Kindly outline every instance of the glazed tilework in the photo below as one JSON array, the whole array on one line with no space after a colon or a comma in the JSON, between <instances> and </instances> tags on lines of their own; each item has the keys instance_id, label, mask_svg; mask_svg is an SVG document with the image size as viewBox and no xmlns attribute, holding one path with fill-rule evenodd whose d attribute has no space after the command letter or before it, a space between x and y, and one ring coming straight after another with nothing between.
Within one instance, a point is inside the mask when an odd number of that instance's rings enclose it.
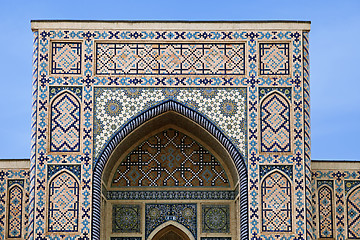
<instances>
[{"instance_id":1,"label":"glazed tilework","mask_svg":"<svg viewBox=\"0 0 360 240\"><path fill-rule=\"evenodd\" d=\"M233 158L241 179L240 186L240 229L239 234L243 239L254 238L274 239L278 237L261 234L261 203L257 200L260 193L259 164L270 164L293 165L293 175L294 199L293 232L283 235L284 239L312 239L308 221L305 226L307 212L303 209L309 206L306 185L304 181L309 175L309 144L309 128L307 124L307 105L303 101L307 90L306 67L302 60L307 61L307 34L300 31L150 31L123 31L101 30L97 31L79 30L40 30L34 35L33 106L33 122L31 182L30 190L31 194L29 231L32 238L54 238L45 231L46 215L44 215L46 201L45 194L49 188L47 177L47 164L81 164L81 178L79 192L79 212L78 233L61 233L69 239L99 239L100 213L100 199L101 189L95 185L96 179L101 179L101 172L97 172L102 163L101 157L106 155L112 138L127 123L136 124L131 120L140 114L149 114L148 109L170 105L180 109L178 102L189 108L188 115L205 116L214 127L206 128L209 132L213 131L220 142L225 143L225 147ZM201 45L228 44L237 45L244 43L244 75L179 75L160 74L154 75L96 75L96 44L103 40L112 44L116 44L123 40L130 44L138 44L139 40L151 44L163 44L167 41L184 45L190 42ZM293 112L290 113L292 121L290 126L294 148L291 153L267 156L259 152L259 87L291 88ZM49 104L50 86L81 86L83 91L81 102L80 151L73 154L48 154L46 146L49 140L46 134L49 130ZM107 109L110 115L106 115L105 106L101 107L102 115L98 114L97 91L102 88L109 95L113 87L113 95ZM133 104L131 98L117 92L142 87L142 93L137 97L138 105ZM220 96L207 99L200 94L202 86L219 90ZM265 53L271 45L264 45L264 52L260 53L260 44L266 44L268 40L277 54ZM280 61L274 57L287 54L292 61ZM234 158L238 150L245 159L247 168L241 166L244 161L242 157ZM176 66L170 61L168 67L169 71L176 71ZM216 114L211 110L205 110L205 106L215 106ZM116 115L118 111L119 101L122 105L120 116ZM143 99L152 97L155 103ZM52 43L57 43L58 50L52 47ZM264 66L260 66L260 55ZM122 100L117 99L118 95L123 96ZM259 77L260 69L264 74ZM214 72L217 66L211 66ZM114 124L117 129L110 129ZM190 97L181 95L188 93ZM131 105L137 109L131 110ZM236 128L229 128L231 124ZM208 101L209 105L202 104ZM235 121L234 114L238 116Z\"/></svg>"},{"instance_id":2,"label":"glazed tilework","mask_svg":"<svg viewBox=\"0 0 360 240\"><path fill-rule=\"evenodd\" d=\"M290 105L286 99L275 91L264 98L262 102L260 107L261 127L261 152L290 152Z\"/></svg>"},{"instance_id":3,"label":"glazed tilework","mask_svg":"<svg viewBox=\"0 0 360 240\"><path fill-rule=\"evenodd\" d=\"M260 172L260 179L264 179L262 178L267 175L270 172L277 169L278 170L279 170L283 173L285 173L292 181L293 177L293 166L291 165L261 165L259 166Z\"/></svg>"},{"instance_id":4,"label":"glazed tilework","mask_svg":"<svg viewBox=\"0 0 360 240\"><path fill-rule=\"evenodd\" d=\"M82 50L81 43L65 42L52 42L52 48L51 61L52 59L51 72L53 74L81 74L81 62Z\"/></svg>"},{"instance_id":5,"label":"glazed tilework","mask_svg":"<svg viewBox=\"0 0 360 240\"><path fill-rule=\"evenodd\" d=\"M350 190L359 185L360 185L360 181L349 180L345 180L344 185L345 183L345 194L347 194Z\"/></svg>"},{"instance_id":6,"label":"glazed tilework","mask_svg":"<svg viewBox=\"0 0 360 240\"><path fill-rule=\"evenodd\" d=\"M31 144L30 155L29 186L29 191L28 214L28 223L26 227L28 231L28 235L29 239L33 239L34 231L34 227L35 195L35 187L36 165L37 165L36 161L37 131L37 116L38 110L37 112L38 92L38 65L39 43L39 35L37 31L33 31L33 43L32 66L32 97L33 95L32 104L31 127Z\"/></svg>"},{"instance_id":7,"label":"glazed tilework","mask_svg":"<svg viewBox=\"0 0 360 240\"><path fill-rule=\"evenodd\" d=\"M229 233L230 229L230 219L229 206L227 205L203 205L202 208L202 232L209 233Z\"/></svg>"},{"instance_id":8,"label":"glazed tilework","mask_svg":"<svg viewBox=\"0 0 360 240\"><path fill-rule=\"evenodd\" d=\"M337 240L354 239L360 238L357 234L360 232L359 227L359 222L358 220L360 216L358 211L359 201L360 198L356 195L360 192L357 184L352 184L350 183L360 182L360 171L340 170L318 170L313 172L313 184L315 192L320 190L325 187L329 189L329 192L332 188L331 186L333 183L334 199L332 200L333 206L333 227L330 225L332 221L323 221L321 228L318 224L314 226L318 229L314 232L315 238L322 235L321 229L329 229L333 228L333 238ZM324 202L320 201L322 196L319 191L318 198L314 204L315 206L320 205L323 209L330 204L326 201ZM314 211L313 215L318 223L323 215L323 213Z\"/></svg>"},{"instance_id":9,"label":"glazed tilework","mask_svg":"<svg viewBox=\"0 0 360 240\"><path fill-rule=\"evenodd\" d=\"M79 210L79 184L77 180L70 174L66 171L62 171L52 179L49 183L48 216L48 232L78 232Z\"/></svg>"},{"instance_id":10,"label":"glazed tilework","mask_svg":"<svg viewBox=\"0 0 360 240\"><path fill-rule=\"evenodd\" d=\"M360 239L360 187L358 187L348 195L346 203L347 203L347 211L348 239Z\"/></svg>"},{"instance_id":11,"label":"glazed tilework","mask_svg":"<svg viewBox=\"0 0 360 240\"><path fill-rule=\"evenodd\" d=\"M185 227L192 233L194 238L197 239L197 208L196 204L145 204L145 238L147 239L148 237L155 228L168 221L173 221L177 222L181 224Z\"/></svg>"},{"instance_id":12,"label":"glazed tilework","mask_svg":"<svg viewBox=\"0 0 360 240\"><path fill-rule=\"evenodd\" d=\"M108 200L171 200L175 199L180 200L234 200L238 194L238 191L188 191L190 190L183 191L147 191L141 190L143 191L108 191L104 194Z\"/></svg>"},{"instance_id":13,"label":"glazed tilework","mask_svg":"<svg viewBox=\"0 0 360 240\"><path fill-rule=\"evenodd\" d=\"M138 205L113 205L112 222L112 232L116 233L117 232L123 233L124 232L140 232L140 206Z\"/></svg>"},{"instance_id":14,"label":"glazed tilework","mask_svg":"<svg viewBox=\"0 0 360 240\"><path fill-rule=\"evenodd\" d=\"M29 169L16 169L12 170L6 169L0 169L0 239L9 239L13 238L20 239L25 239L28 237L29 199Z\"/></svg>"},{"instance_id":15,"label":"glazed tilework","mask_svg":"<svg viewBox=\"0 0 360 240\"><path fill-rule=\"evenodd\" d=\"M79 179L81 179L81 166L79 165L67 165L64 164L60 165L48 165L48 167L47 176L48 180L57 173L62 170L66 170L72 173Z\"/></svg>"},{"instance_id":16,"label":"glazed tilework","mask_svg":"<svg viewBox=\"0 0 360 240\"><path fill-rule=\"evenodd\" d=\"M103 75L162 75L172 74L177 75L243 75L245 72L244 60L245 58L244 43L236 44L223 44L219 43L213 44L171 44L154 44L132 43L98 43L96 46L96 74Z\"/></svg>"},{"instance_id":17,"label":"glazed tilework","mask_svg":"<svg viewBox=\"0 0 360 240\"><path fill-rule=\"evenodd\" d=\"M56 96L52 102L51 107L51 127L50 147L51 152L78 152L80 149L80 102L74 95L67 91L63 91ZM52 88L51 91L56 92L57 88ZM75 90L80 91L81 95L81 90L77 89Z\"/></svg>"},{"instance_id":18,"label":"glazed tilework","mask_svg":"<svg viewBox=\"0 0 360 240\"><path fill-rule=\"evenodd\" d=\"M318 180L317 182L317 186L318 190L321 186L326 185L327 185L331 188L329 189L333 189L334 184L333 181L333 180Z\"/></svg>"},{"instance_id":19,"label":"glazed tilework","mask_svg":"<svg viewBox=\"0 0 360 240\"><path fill-rule=\"evenodd\" d=\"M260 48L260 75L286 75L290 73L290 69L289 64L290 64L289 43L260 43L259 50Z\"/></svg>"},{"instance_id":20,"label":"glazed tilework","mask_svg":"<svg viewBox=\"0 0 360 240\"><path fill-rule=\"evenodd\" d=\"M331 189L327 186L324 186L319 189L318 195L319 209L319 234L320 238L332 238L333 236L333 215L332 204L333 200L332 193Z\"/></svg>"},{"instance_id":21,"label":"glazed tilework","mask_svg":"<svg viewBox=\"0 0 360 240\"><path fill-rule=\"evenodd\" d=\"M23 224L22 226L23 212L23 190L19 185L15 185L9 188L9 193L8 224L8 237L11 238L21 238L22 236L22 230Z\"/></svg>"},{"instance_id":22,"label":"glazed tilework","mask_svg":"<svg viewBox=\"0 0 360 240\"><path fill-rule=\"evenodd\" d=\"M94 141L96 157L104 147L106 140L110 138L113 134L133 117L139 114L143 111L169 99L173 99L203 114L214 121L229 137L238 147L244 155L246 151L246 120L245 116L246 112L246 91L242 88L190 88L183 89L167 88L95 88L95 95Z\"/></svg>"},{"instance_id":23,"label":"glazed tilework","mask_svg":"<svg viewBox=\"0 0 360 240\"><path fill-rule=\"evenodd\" d=\"M262 216L262 232L292 232L292 196L291 183L282 173L278 171L274 171L266 176L262 182L261 189Z\"/></svg>"},{"instance_id":24,"label":"glazed tilework","mask_svg":"<svg viewBox=\"0 0 360 240\"><path fill-rule=\"evenodd\" d=\"M111 187L129 187L133 186L152 187L156 186L179 187L193 187L197 186L212 187L230 187L229 181L223 168L213 155L201 145L188 136L180 132L173 129L167 129L151 137L133 149L117 168L116 172L111 183Z\"/></svg>"}]
</instances>

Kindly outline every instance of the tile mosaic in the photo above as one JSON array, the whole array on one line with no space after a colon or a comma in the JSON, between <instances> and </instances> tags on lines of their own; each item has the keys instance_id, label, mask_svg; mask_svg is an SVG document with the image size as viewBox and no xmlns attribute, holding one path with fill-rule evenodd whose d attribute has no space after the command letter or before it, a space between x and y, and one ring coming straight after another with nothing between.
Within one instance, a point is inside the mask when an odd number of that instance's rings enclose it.
<instances>
[{"instance_id":1,"label":"tile mosaic","mask_svg":"<svg viewBox=\"0 0 360 240\"><path fill-rule=\"evenodd\" d=\"M219 43L215 44L181 44L166 43L156 44L128 43L98 43L96 46L96 74L103 75L155 75L153 74L165 75L169 74L176 75L243 75L245 72L244 62L245 58L244 44L223 44Z\"/></svg>"},{"instance_id":2,"label":"tile mosaic","mask_svg":"<svg viewBox=\"0 0 360 240\"><path fill-rule=\"evenodd\" d=\"M202 232L207 233L229 233L230 231L230 214L229 205L203 205L202 208Z\"/></svg>"},{"instance_id":3,"label":"tile mosaic","mask_svg":"<svg viewBox=\"0 0 360 240\"><path fill-rule=\"evenodd\" d=\"M148 187L215 187L230 187L228 178L224 169L215 157L211 153L198 143L188 136L174 129L167 129L151 137L133 149L117 168L116 172L111 183L111 187L131 187L135 186Z\"/></svg>"},{"instance_id":4,"label":"tile mosaic","mask_svg":"<svg viewBox=\"0 0 360 240\"><path fill-rule=\"evenodd\" d=\"M67 42L52 42L51 59L52 59L51 70L51 74L81 74L81 56L82 52L81 47L82 49L81 43Z\"/></svg>"},{"instance_id":5,"label":"tile mosaic","mask_svg":"<svg viewBox=\"0 0 360 240\"><path fill-rule=\"evenodd\" d=\"M328 186L324 186L319 189L318 196L319 208L318 213L319 211L319 234L320 238L333 238L333 210L332 199L333 199L331 190Z\"/></svg>"},{"instance_id":6,"label":"tile mosaic","mask_svg":"<svg viewBox=\"0 0 360 240\"><path fill-rule=\"evenodd\" d=\"M140 232L140 206L138 205L113 205L112 220L112 232L115 233L119 232L120 233L136 232Z\"/></svg>"},{"instance_id":7,"label":"tile mosaic","mask_svg":"<svg viewBox=\"0 0 360 240\"><path fill-rule=\"evenodd\" d=\"M162 224L170 220L177 222L181 224L189 230L195 239L197 239L197 204L145 204L145 238L148 238L152 231Z\"/></svg>"},{"instance_id":8,"label":"tile mosaic","mask_svg":"<svg viewBox=\"0 0 360 240\"><path fill-rule=\"evenodd\" d=\"M259 43L260 61L260 75L287 75L290 73L290 69L289 64L290 64L289 45L288 43Z\"/></svg>"}]
</instances>

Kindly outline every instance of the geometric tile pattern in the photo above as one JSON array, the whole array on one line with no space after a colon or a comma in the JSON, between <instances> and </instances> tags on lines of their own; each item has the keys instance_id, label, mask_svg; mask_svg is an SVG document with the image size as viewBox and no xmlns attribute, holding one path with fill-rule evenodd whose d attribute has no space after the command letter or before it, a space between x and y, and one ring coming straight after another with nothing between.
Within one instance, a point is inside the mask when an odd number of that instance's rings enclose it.
<instances>
[{"instance_id":1,"label":"geometric tile pattern","mask_svg":"<svg viewBox=\"0 0 360 240\"><path fill-rule=\"evenodd\" d=\"M24 188L24 180L22 179L9 179L8 182L8 188L10 189L12 185L13 185L17 184L23 188Z\"/></svg>"},{"instance_id":2,"label":"geometric tile pattern","mask_svg":"<svg viewBox=\"0 0 360 240\"><path fill-rule=\"evenodd\" d=\"M332 180L317 180L317 187L319 190L321 186L326 185L329 187L331 188L329 189L333 189L334 185L334 181Z\"/></svg>"},{"instance_id":3,"label":"geometric tile pattern","mask_svg":"<svg viewBox=\"0 0 360 240\"><path fill-rule=\"evenodd\" d=\"M347 201L347 218L348 230L347 228L348 234L348 239L360 239L360 187L356 189L348 196Z\"/></svg>"},{"instance_id":4,"label":"geometric tile pattern","mask_svg":"<svg viewBox=\"0 0 360 240\"><path fill-rule=\"evenodd\" d=\"M276 92L274 92L267 96L261 104L260 110L261 120L261 152L290 152L290 107L288 101L281 95Z\"/></svg>"},{"instance_id":5,"label":"geometric tile pattern","mask_svg":"<svg viewBox=\"0 0 360 240\"><path fill-rule=\"evenodd\" d=\"M79 212L79 185L75 178L67 172L61 172L50 181L49 186L49 196L48 200L49 204L48 223L48 232L78 232Z\"/></svg>"},{"instance_id":6,"label":"geometric tile pattern","mask_svg":"<svg viewBox=\"0 0 360 240\"><path fill-rule=\"evenodd\" d=\"M53 42L52 45L52 56L51 54L52 63L51 74L81 74L81 43L63 42Z\"/></svg>"},{"instance_id":7,"label":"geometric tile pattern","mask_svg":"<svg viewBox=\"0 0 360 240\"><path fill-rule=\"evenodd\" d=\"M291 191L291 184L289 180L281 173L279 171L275 171L267 176L263 181L261 187L262 218L262 232L292 232L292 214Z\"/></svg>"},{"instance_id":8,"label":"geometric tile pattern","mask_svg":"<svg viewBox=\"0 0 360 240\"><path fill-rule=\"evenodd\" d=\"M113 205L113 210L112 217L113 215L112 224L112 232L116 233L117 232L140 232L140 206L138 205Z\"/></svg>"},{"instance_id":9,"label":"geometric tile pattern","mask_svg":"<svg viewBox=\"0 0 360 240\"><path fill-rule=\"evenodd\" d=\"M0 239L14 238L21 239L27 239L28 234L29 194L28 196L29 186L29 169L0 169Z\"/></svg>"},{"instance_id":10,"label":"geometric tile pattern","mask_svg":"<svg viewBox=\"0 0 360 240\"><path fill-rule=\"evenodd\" d=\"M189 230L193 235L196 240L197 238L197 209L196 204L145 204L145 239L149 238L148 237L155 228L168 221L173 221L177 222L181 224Z\"/></svg>"},{"instance_id":11,"label":"geometric tile pattern","mask_svg":"<svg viewBox=\"0 0 360 240\"><path fill-rule=\"evenodd\" d=\"M82 87L76 86L60 86L62 87L56 86L50 86L49 89L49 97L50 101L57 95L61 92L64 91L72 92L72 93L78 97L78 99L82 99Z\"/></svg>"},{"instance_id":12,"label":"geometric tile pattern","mask_svg":"<svg viewBox=\"0 0 360 240\"><path fill-rule=\"evenodd\" d=\"M76 152L80 151L80 104L76 97L74 97L70 92L64 91L55 98L51 105L51 137L50 146L51 152Z\"/></svg>"},{"instance_id":13,"label":"geometric tile pattern","mask_svg":"<svg viewBox=\"0 0 360 240\"><path fill-rule=\"evenodd\" d=\"M230 220L229 205L203 205L202 208L202 232L211 233L228 233L230 229Z\"/></svg>"},{"instance_id":14,"label":"geometric tile pattern","mask_svg":"<svg viewBox=\"0 0 360 240\"><path fill-rule=\"evenodd\" d=\"M320 238L333 238L333 217L332 206L333 208L332 201L332 192L328 186L325 186L320 188L318 193L319 213L319 234Z\"/></svg>"},{"instance_id":15,"label":"geometric tile pattern","mask_svg":"<svg viewBox=\"0 0 360 240\"><path fill-rule=\"evenodd\" d=\"M22 224L23 204L23 191L21 187L17 185L14 185L14 186L10 188L9 193L8 224L8 237L11 238L21 238L22 236L22 228L23 228Z\"/></svg>"},{"instance_id":16,"label":"geometric tile pattern","mask_svg":"<svg viewBox=\"0 0 360 240\"><path fill-rule=\"evenodd\" d=\"M259 101L263 99L263 97L265 97L271 92L276 91L282 93L291 103L292 95L292 88L290 87L259 87Z\"/></svg>"},{"instance_id":17,"label":"geometric tile pattern","mask_svg":"<svg viewBox=\"0 0 360 240\"><path fill-rule=\"evenodd\" d=\"M143 190L139 191L108 191L104 194L107 200L173 200L171 199L183 200L234 200L238 194L238 190L236 191L221 191L217 190L211 191L191 191L187 190L181 191L178 190L174 191L148 191Z\"/></svg>"},{"instance_id":18,"label":"geometric tile pattern","mask_svg":"<svg viewBox=\"0 0 360 240\"><path fill-rule=\"evenodd\" d=\"M126 158L122 161L117 169L112 181L111 187L121 187L125 186L130 187L138 186L149 187L159 186L176 187L230 187L229 182L224 169L211 153L198 143L188 136L176 130L171 129L167 129L151 137L132 150Z\"/></svg>"},{"instance_id":19,"label":"geometric tile pattern","mask_svg":"<svg viewBox=\"0 0 360 240\"><path fill-rule=\"evenodd\" d=\"M259 43L260 57L260 75L289 75L289 43Z\"/></svg>"},{"instance_id":20,"label":"geometric tile pattern","mask_svg":"<svg viewBox=\"0 0 360 240\"><path fill-rule=\"evenodd\" d=\"M291 165L260 165L259 167L260 175L260 179L261 179L270 172L275 169L279 170L283 173L285 173L292 181L293 177L293 166Z\"/></svg>"},{"instance_id":21,"label":"geometric tile pattern","mask_svg":"<svg viewBox=\"0 0 360 240\"><path fill-rule=\"evenodd\" d=\"M146 88L95 88L94 131L94 143L95 157L99 154L106 143L116 131L126 124L133 117L150 108L169 99L173 99L202 114L212 120L219 128L225 132L232 142L237 144L242 154L246 154L246 120L245 116L246 108L246 91L242 88ZM232 124L236 122L240 124Z\"/></svg>"},{"instance_id":22,"label":"geometric tile pattern","mask_svg":"<svg viewBox=\"0 0 360 240\"><path fill-rule=\"evenodd\" d=\"M52 178L51 177L60 171L64 169L65 169L70 172L74 174L78 179L81 179L81 166L79 165L68 165L63 164L59 165L48 165L47 178L48 180Z\"/></svg>"},{"instance_id":23,"label":"geometric tile pattern","mask_svg":"<svg viewBox=\"0 0 360 240\"><path fill-rule=\"evenodd\" d=\"M130 75L132 74L137 75L165 74L182 75L221 75L227 74L232 75L241 75L245 73L244 60L245 55L244 48L244 44L159 44L123 43L100 43L96 45L96 74L101 75L121 75L125 74Z\"/></svg>"},{"instance_id":24,"label":"geometric tile pattern","mask_svg":"<svg viewBox=\"0 0 360 240\"><path fill-rule=\"evenodd\" d=\"M360 181L352 180L346 180L345 182L344 180L345 188L345 194L346 194L351 191L351 189L359 185L360 185Z\"/></svg>"}]
</instances>

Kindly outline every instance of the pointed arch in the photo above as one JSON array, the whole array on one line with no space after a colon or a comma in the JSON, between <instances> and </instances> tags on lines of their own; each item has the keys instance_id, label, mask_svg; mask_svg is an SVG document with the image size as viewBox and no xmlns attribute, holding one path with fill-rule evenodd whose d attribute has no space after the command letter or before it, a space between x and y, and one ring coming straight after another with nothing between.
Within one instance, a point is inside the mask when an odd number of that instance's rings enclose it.
<instances>
[{"instance_id":1,"label":"pointed arch","mask_svg":"<svg viewBox=\"0 0 360 240\"><path fill-rule=\"evenodd\" d=\"M66 170L62 170L54 176L52 178L49 182L48 207L48 232L78 232L79 212L79 184L75 176L70 172Z\"/></svg>"},{"instance_id":2,"label":"pointed arch","mask_svg":"<svg viewBox=\"0 0 360 240\"><path fill-rule=\"evenodd\" d=\"M161 240L163 236L170 232L174 232L184 240L195 240L194 236L191 233L186 227L179 223L171 220L162 224L155 229L153 231L149 236L148 239L151 240Z\"/></svg>"},{"instance_id":3,"label":"pointed arch","mask_svg":"<svg viewBox=\"0 0 360 240\"><path fill-rule=\"evenodd\" d=\"M100 217L101 195L101 180L104 168L108 160L118 145L123 140L139 126L156 117L167 112L175 112L180 115L189 119L196 124L200 126L213 136L224 148L230 156L236 168L239 179L240 211L240 234L242 239L248 239L248 181L247 170L244 159L239 151L225 135L220 131L216 125L205 117L194 110L172 99L171 99L152 107L136 116L119 130L109 141L97 160L95 158L93 180L93 213L92 230L94 239L100 239Z\"/></svg>"},{"instance_id":4,"label":"pointed arch","mask_svg":"<svg viewBox=\"0 0 360 240\"><path fill-rule=\"evenodd\" d=\"M290 129L290 105L287 99L278 91L274 91L269 94L261 101L260 106L260 134L261 152L291 152Z\"/></svg>"},{"instance_id":5,"label":"pointed arch","mask_svg":"<svg viewBox=\"0 0 360 240\"><path fill-rule=\"evenodd\" d=\"M348 239L360 239L360 186L359 186L349 193L346 201L347 209L347 225Z\"/></svg>"},{"instance_id":6,"label":"pointed arch","mask_svg":"<svg viewBox=\"0 0 360 240\"><path fill-rule=\"evenodd\" d=\"M270 172L266 175L262 181L261 186L261 202L262 222L261 220L262 228L262 232L292 232L292 201L291 196L292 192L292 188L290 179L285 174L278 170L275 170Z\"/></svg>"},{"instance_id":7,"label":"pointed arch","mask_svg":"<svg viewBox=\"0 0 360 240\"><path fill-rule=\"evenodd\" d=\"M51 110L50 137L50 152L80 152L80 103L77 97L72 93L68 91L62 91L52 100L51 105Z\"/></svg>"},{"instance_id":8,"label":"pointed arch","mask_svg":"<svg viewBox=\"0 0 360 240\"><path fill-rule=\"evenodd\" d=\"M333 227L332 196L332 190L327 186L322 186L318 191L318 204L319 210L318 208L319 214L319 237L322 238L333 238Z\"/></svg>"},{"instance_id":9,"label":"pointed arch","mask_svg":"<svg viewBox=\"0 0 360 240\"><path fill-rule=\"evenodd\" d=\"M20 238L22 237L23 219L22 214L23 216L23 189L20 185L16 184L9 189L9 195L8 216L8 238Z\"/></svg>"}]
</instances>

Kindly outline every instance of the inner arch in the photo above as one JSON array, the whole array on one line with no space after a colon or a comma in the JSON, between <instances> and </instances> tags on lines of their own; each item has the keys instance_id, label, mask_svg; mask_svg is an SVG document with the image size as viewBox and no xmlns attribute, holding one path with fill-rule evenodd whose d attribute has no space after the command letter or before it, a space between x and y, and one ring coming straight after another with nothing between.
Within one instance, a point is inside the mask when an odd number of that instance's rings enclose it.
<instances>
[{"instance_id":1,"label":"inner arch","mask_svg":"<svg viewBox=\"0 0 360 240\"><path fill-rule=\"evenodd\" d=\"M188 236L185 232L186 231L183 231L179 228L171 224L163 228L159 231L152 237L150 235L149 239L154 240L190 240L190 239L189 235L191 236L191 234L190 232Z\"/></svg>"},{"instance_id":2,"label":"inner arch","mask_svg":"<svg viewBox=\"0 0 360 240\"><path fill-rule=\"evenodd\" d=\"M222 144L215 138L199 125L195 123L188 118L181 115L173 111L169 111L153 118L136 129L131 133L115 148L104 169L102 177L104 185L109 187L112 175L113 176L119 162L119 160L125 159L128 154L142 142L164 130L173 129L182 133L192 138L206 149L210 151L220 163L222 167L224 167L230 182L232 188L236 185L239 179L236 167L231 157Z\"/></svg>"}]
</instances>

